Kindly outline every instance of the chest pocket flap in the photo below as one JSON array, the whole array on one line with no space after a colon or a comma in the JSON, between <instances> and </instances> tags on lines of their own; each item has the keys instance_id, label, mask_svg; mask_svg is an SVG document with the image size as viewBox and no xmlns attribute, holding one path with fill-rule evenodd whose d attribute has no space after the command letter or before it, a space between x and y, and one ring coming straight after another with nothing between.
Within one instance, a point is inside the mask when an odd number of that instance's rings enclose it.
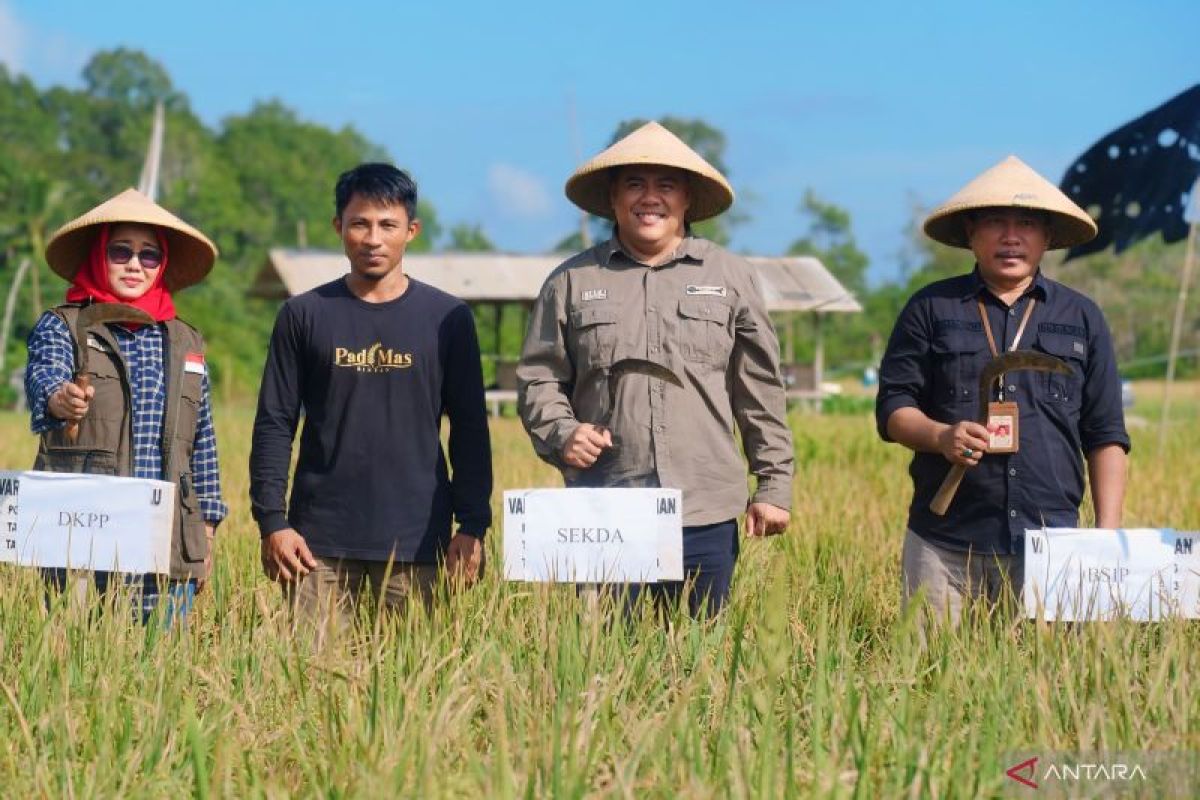
<instances>
[{"instance_id":1,"label":"chest pocket flap","mask_svg":"<svg viewBox=\"0 0 1200 800\"><path fill-rule=\"evenodd\" d=\"M982 333L958 330L949 330L937 333L929 344L934 363L933 386L935 400L941 402L978 404L978 381L984 365L991 357Z\"/></svg>"},{"instance_id":2,"label":"chest pocket flap","mask_svg":"<svg viewBox=\"0 0 1200 800\"><path fill-rule=\"evenodd\" d=\"M604 367L612 363L617 336L618 307L612 304L588 305L570 310L571 327L568 336L568 347L575 355L577 362L592 367Z\"/></svg>"},{"instance_id":3,"label":"chest pocket flap","mask_svg":"<svg viewBox=\"0 0 1200 800\"><path fill-rule=\"evenodd\" d=\"M684 298L679 301L679 312L681 316L691 319L713 322L723 325L728 325L731 314L731 309L728 305L709 298Z\"/></svg>"},{"instance_id":4,"label":"chest pocket flap","mask_svg":"<svg viewBox=\"0 0 1200 800\"><path fill-rule=\"evenodd\" d=\"M1070 363L1074 362L1081 366L1087 364L1087 344L1084 338L1068 334L1038 332L1036 348Z\"/></svg>"},{"instance_id":5,"label":"chest pocket flap","mask_svg":"<svg viewBox=\"0 0 1200 800\"><path fill-rule=\"evenodd\" d=\"M1038 333L1034 348L1063 360L1070 366L1072 374L1068 376L1055 373L1043 373L1045 392L1050 400L1076 405L1081 402L1081 394L1087 362L1087 342L1083 337L1042 331Z\"/></svg>"},{"instance_id":6,"label":"chest pocket flap","mask_svg":"<svg viewBox=\"0 0 1200 800\"><path fill-rule=\"evenodd\" d=\"M712 297L680 299L678 308L681 319L681 326L679 347L685 359L710 365L715 368L722 367L727 364L733 345L733 336L730 326L733 311L731 306Z\"/></svg>"},{"instance_id":7,"label":"chest pocket flap","mask_svg":"<svg viewBox=\"0 0 1200 800\"><path fill-rule=\"evenodd\" d=\"M585 328L600 324L616 324L618 312L616 307L603 305L589 305L570 311L572 327L579 329Z\"/></svg>"}]
</instances>

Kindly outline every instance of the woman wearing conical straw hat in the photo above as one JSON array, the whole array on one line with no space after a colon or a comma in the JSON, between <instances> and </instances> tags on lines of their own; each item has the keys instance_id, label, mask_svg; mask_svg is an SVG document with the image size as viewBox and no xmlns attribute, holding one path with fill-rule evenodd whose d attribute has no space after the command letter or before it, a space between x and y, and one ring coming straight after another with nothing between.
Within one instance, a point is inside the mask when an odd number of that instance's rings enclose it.
<instances>
[{"instance_id":1,"label":"woman wearing conical straw hat","mask_svg":"<svg viewBox=\"0 0 1200 800\"><path fill-rule=\"evenodd\" d=\"M1120 526L1130 441L1124 425L1120 383L1110 333L1100 309L1087 297L1047 277L1039 267L1045 251L1085 243L1097 234L1095 222L1057 188L1015 157L1009 157L975 178L925 219L924 232L935 241L972 251L976 265L970 273L931 284L913 295L897 321L882 362L876 412L880 436L914 450L911 471L914 487L903 551L903 596L907 603L920 588L936 614L958 619L965 600L984 597L991 603L1020 596L1023 577L1024 531L1028 528L1078 526L1086 460L1098 528ZM1000 352L1027 349L1063 361L1070 369L1060 374L1024 368L1010 370L980 396L982 371ZM948 474L964 474L947 507L937 494Z\"/></svg>"},{"instance_id":2,"label":"woman wearing conical straw hat","mask_svg":"<svg viewBox=\"0 0 1200 800\"><path fill-rule=\"evenodd\" d=\"M95 585L102 592L121 583L132 586L137 616L146 622L166 592L166 618L186 615L193 596L206 582L211 566L211 542L216 527L228 512L221 496L204 342L198 331L176 317L172 294L202 281L213 267L218 251L205 235L135 190L128 189L63 226L49 239L45 256L51 269L70 283L64 303L43 314L28 338L29 357L25 379L32 417L32 431L41 437L34 469L61 472L87 472L176 482L176 505L169 577L94 572ZM86 593L86 578L48 569L45 577L59 587Z\"/></svg>"},{"instance_id":3,"label":"woman wearing conical straw hat","mask_svg":"<svg viewBox=\"0 0 1200 800\"><path fill-rule=\"evenodd\" d=\"M690 224L719 215L731 206L734 194L726 178L665 127L651 121L578 168L565 185L566 196L584 211L614 221L612 238L570 259L550 274L535 304L518 369L520 415L539 456L562 471L568 486L657 486L682 489L683 559L689 594L683 599L684 583L649 584L657 602L686 602L691 614L716 613L726 600L739 547L737 517L745 513L747 535L760 536L780 532L788 525L793 461L777 341L750 264L690 232ZM757 486L748 498L743 462L733 432L736 424Z\"/></svg>"}]
</instances>

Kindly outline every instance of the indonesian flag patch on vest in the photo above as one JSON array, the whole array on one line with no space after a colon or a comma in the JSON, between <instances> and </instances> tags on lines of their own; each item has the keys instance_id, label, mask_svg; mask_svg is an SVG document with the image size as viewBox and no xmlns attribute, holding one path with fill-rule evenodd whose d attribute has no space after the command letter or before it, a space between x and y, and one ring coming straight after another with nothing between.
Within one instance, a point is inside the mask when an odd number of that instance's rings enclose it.
<instances>
[{"instance_id":1,"label":"indonesian flag patch on vest","mask_svg":"<svg viewBox=\"0 0 1200 800\"><path fill-rule=\"evenodd\" d=\"M206 375L206 367L204 355L201 353L188 352L185 357L184 368L185 373L193 373L202 375Z\"/></svg>"}]
</instances>

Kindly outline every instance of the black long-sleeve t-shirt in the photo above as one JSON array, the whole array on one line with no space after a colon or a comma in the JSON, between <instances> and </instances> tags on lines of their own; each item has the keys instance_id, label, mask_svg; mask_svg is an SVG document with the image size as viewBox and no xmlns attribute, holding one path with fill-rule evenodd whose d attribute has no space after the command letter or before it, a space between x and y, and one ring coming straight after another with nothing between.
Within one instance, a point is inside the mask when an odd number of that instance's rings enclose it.
<instances>
[{"instance_id":1,"label":"black long-sleeve t-shirt","mask_svg":"<svg viewBox=\"0 0 1200 800\"><path fill-rule=\"evenodd\" d=\"M455 297L411 278L404 294L393 302L371 303L357 298L341 278L287 301L277 316L261 384L250 461L252 512L264 536L288 527L298 530L314 553L325 557L418 562L434 562L450 539L452 516L462 532L482 537L490 525L491 457L478 343L470 307ZM284 507L292 443L302 412L304 422L290 503ZM442 415L449 420L449 470L439 435Z\"/></svg>"}]
</instances>

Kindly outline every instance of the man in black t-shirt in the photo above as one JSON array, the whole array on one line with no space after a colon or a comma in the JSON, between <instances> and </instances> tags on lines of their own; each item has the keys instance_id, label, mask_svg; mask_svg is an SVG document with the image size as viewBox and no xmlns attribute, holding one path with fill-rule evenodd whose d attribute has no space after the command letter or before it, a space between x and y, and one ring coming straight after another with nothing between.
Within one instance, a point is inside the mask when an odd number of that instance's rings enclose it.
<instances>
[{"instance_id":1,"label":"man in black t-shirt","mask_svg":"<svg viewBox=\"0 0 1200 800\"><path fill-rule=\"evenodd\" d=\"M250 461L252 511L262 536L262 560L267 576L282 583L298 619L343 619L366 589L390 608L414 595L428 603L441 559L448 572L471 582L477 577L482 559L482 538L490 525L491 459L479 351L471 310L464 302L403 274L404 248L419 234L416 187L407 174L387 164L363 164L343 174L337 183L335 224L350 262L349 275L288 300L278 313L261 384ZM284 506L292 442L303 409L305 421L290 502ZM449 465L438 436L442 414L449 418Z\"/></svg>"}]
</instances>

